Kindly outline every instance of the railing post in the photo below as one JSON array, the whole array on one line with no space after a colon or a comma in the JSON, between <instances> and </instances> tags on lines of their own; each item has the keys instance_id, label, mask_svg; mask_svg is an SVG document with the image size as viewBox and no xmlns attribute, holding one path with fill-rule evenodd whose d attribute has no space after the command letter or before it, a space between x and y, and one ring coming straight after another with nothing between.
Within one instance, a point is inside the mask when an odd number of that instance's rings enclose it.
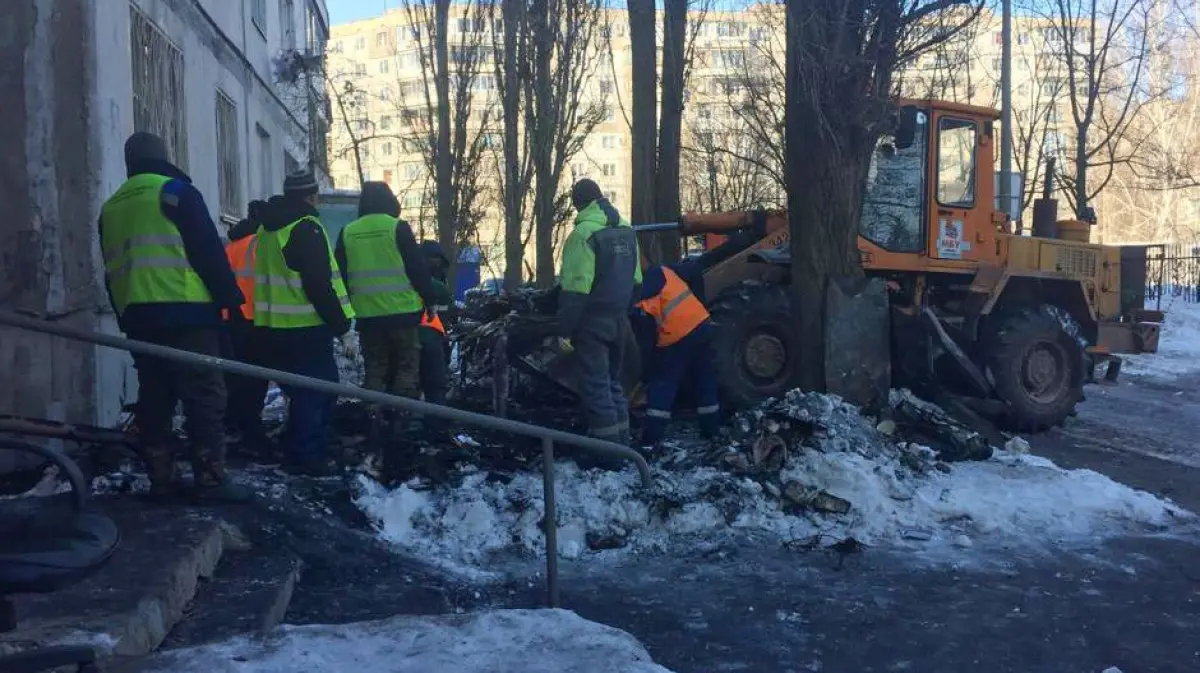
<instances>
[{"instance_id":1,"label":"railing post","mask_svg":"<svg viewBox=\"0 0 1200 673\"><path fill-rule=\"evenodd\" d=\"M553 441L549 436L544 436L542 440L543 456L544 504L544 530L546 545L546 567L547 599L550 608L557 608L559 603L557 568L557 513L556 515L554 452Z\"/></svg>"}]
</instances>

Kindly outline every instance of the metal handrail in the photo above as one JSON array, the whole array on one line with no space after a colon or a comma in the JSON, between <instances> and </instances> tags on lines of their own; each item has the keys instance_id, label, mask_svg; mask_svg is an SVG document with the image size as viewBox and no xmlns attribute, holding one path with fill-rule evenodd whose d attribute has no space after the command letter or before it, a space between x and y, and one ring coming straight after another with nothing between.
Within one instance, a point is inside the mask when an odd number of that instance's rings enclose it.
<instances>
[{"instance_id":1,"label":"metal handrail","mask_svg":"<svg viewBox=\"0 0 1200 673\"><path fill-rule=\"evenodd\" d=\"M653 480L646 459L634 449L613 443L562 431L458 409L309 377L98 332L78 329L41 319L29 317L8 311L0 311L0 324L8 326L192 365L211 368L233 374L276 382L477 426L542 439L547 582L547 596L550 607L558 607L557 548L557 533L554 460L554 441L611 457L632 461L637 468L644 488L652 488Z\"/></svg>"}]
</instances>

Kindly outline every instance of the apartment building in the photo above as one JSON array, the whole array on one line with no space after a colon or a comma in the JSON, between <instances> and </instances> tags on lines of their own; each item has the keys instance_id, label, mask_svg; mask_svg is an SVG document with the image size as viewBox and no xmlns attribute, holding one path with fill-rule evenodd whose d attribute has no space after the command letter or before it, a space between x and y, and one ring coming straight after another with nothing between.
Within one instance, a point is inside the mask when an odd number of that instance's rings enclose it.
<instances>
[{"instance_id":1,"label":"apartment building","mask_svg":"<svg viewBox=\"0 0 1200 673\"><path fill-rule=\"evenodd\" d=\"M782 204L781 171L767 169L782 162L783 75L785 52L782 6L764 4L733 12L710 11L693 16L683 140L682 192L685 209L746 207ZM399 193L408 218L425 223L431 222L433 202L426 150L390 139L370 140L373 134L392 135L407 116L427 114L421 49L429 49L413 10L402 7L370 19L332 27L330 71L352 83L357 97L344 108L349 127L336 104L330 137L331 171L336 186L355 190L359 182L358 162L351 148L358 145L364 178L387 181ZM1028 150L1016 161L1019 169L1031 168L1049 155L1060 156L1071 145L1069 95L1058 28L1046 19L1018 16L1014 22L1013 90L1020 135L1036 136L1036 151ZM588 85L608 103L605 120L596 127L570 165L569 178L590 177L598 181L617 207L627 211L630 195L631 138L629 121L632 64L626 12L607 9L603 28L605 57ZM934 97L994 107L999 105L1000 16L985 11L969 30L904 67L896 79L904 96ZM489 53L476 78L475 105L496 104L492 31L498 27L468 17L465 5L454 5L449 26L451 63L477 47ZM486 248L499 242L500 215L494 198L480 236ZM480 129L497 149L499 128Z\"/></svg>"},{"instance_id":2,"label":"apartment building","mask_svg":"<svg viewBox=\"0 0 1200 673\"><path fill-rule=\"evenodd\" d=\"M310 163L323 175L327 113L322 105L319 76L308 92L278 78L298 61L322 53L328 37L328 15L324 0L12 0L0 4L0 22L9 29L0 45L0 58L14 66L0 84L0 123L17 143L9 147L8 160L0 163L0 197L11 214L0 228L0 291L8 306L59 316L79 328L115 331L115 320L105 295L96 224L101 204L126 179L122 143L135 129L154 132L165 138L172 160L188 173L205 197L217 226L244 216L247 201L279 192L285 172ZM100 424L115 423L123 404L135 399L135 381L127 355L5 329L0 337L0 378L13 382L0 405L8 413Z\"/></svg>"}]
</instances>

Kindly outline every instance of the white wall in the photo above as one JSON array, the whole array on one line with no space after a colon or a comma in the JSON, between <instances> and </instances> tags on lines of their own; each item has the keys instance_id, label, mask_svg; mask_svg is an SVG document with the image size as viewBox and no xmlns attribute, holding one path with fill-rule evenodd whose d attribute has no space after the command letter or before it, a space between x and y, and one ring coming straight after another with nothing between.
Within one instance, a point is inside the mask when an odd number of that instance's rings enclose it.
<instances>
[{"instance_id":1,"label":"white wall","mask_svg":"<svg viewBox=\"0 0 1200 673\"><path fill-rule=\"evenodd\" d=\"M265 0L267 15L265 35L251 22L251 0L132 0L134 4L182 51L184 63L186 136L188 155L186 171L202 194L222 236L226 228L220 224L215 101L218 88L234 102L237 110L240 198L235 215L244 215L247 201L280 192L285 171L284 150L303 163L308 154L308 135L303 110L291 114L276 91L270 60L282 50L281 0ZM133 118L129 0L97 0L94 13L96 88L92 93L93 143L101 168L95 212L124 179L123 142L133 130ZM100 424L112 423L122 402L134 399L135 380L126 355L101 350L97 378ZM294 0L294 34L298 47L304 48L306 8L311 2L327 18L324 0ZM269 151L264 153L258 131L259 126L269 134ZM106 328L116 329L110 315Z\"/></svg>"}]
</instances>

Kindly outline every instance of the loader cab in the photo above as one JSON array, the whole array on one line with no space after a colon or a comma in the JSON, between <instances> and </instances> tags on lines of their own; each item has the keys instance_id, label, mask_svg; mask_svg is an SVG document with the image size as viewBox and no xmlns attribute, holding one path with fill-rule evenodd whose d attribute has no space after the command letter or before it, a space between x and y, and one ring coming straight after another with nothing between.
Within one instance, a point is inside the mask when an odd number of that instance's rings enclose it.
<instances>
[{"instance_id":1,"label":"loader cab","mask_svg":"<svg viewBox=\"0 0 1200 673\"><path fill-rule=\"evenodd\" d=\"M943 102L900 100L892 131L880 136L869 165L860 224L860 248L866 268L903 271L938 270L950 272L972 270L979 262L997 258L993 187L992 130L996 113L989 109Z\"/></svg>"}]
</instances>

